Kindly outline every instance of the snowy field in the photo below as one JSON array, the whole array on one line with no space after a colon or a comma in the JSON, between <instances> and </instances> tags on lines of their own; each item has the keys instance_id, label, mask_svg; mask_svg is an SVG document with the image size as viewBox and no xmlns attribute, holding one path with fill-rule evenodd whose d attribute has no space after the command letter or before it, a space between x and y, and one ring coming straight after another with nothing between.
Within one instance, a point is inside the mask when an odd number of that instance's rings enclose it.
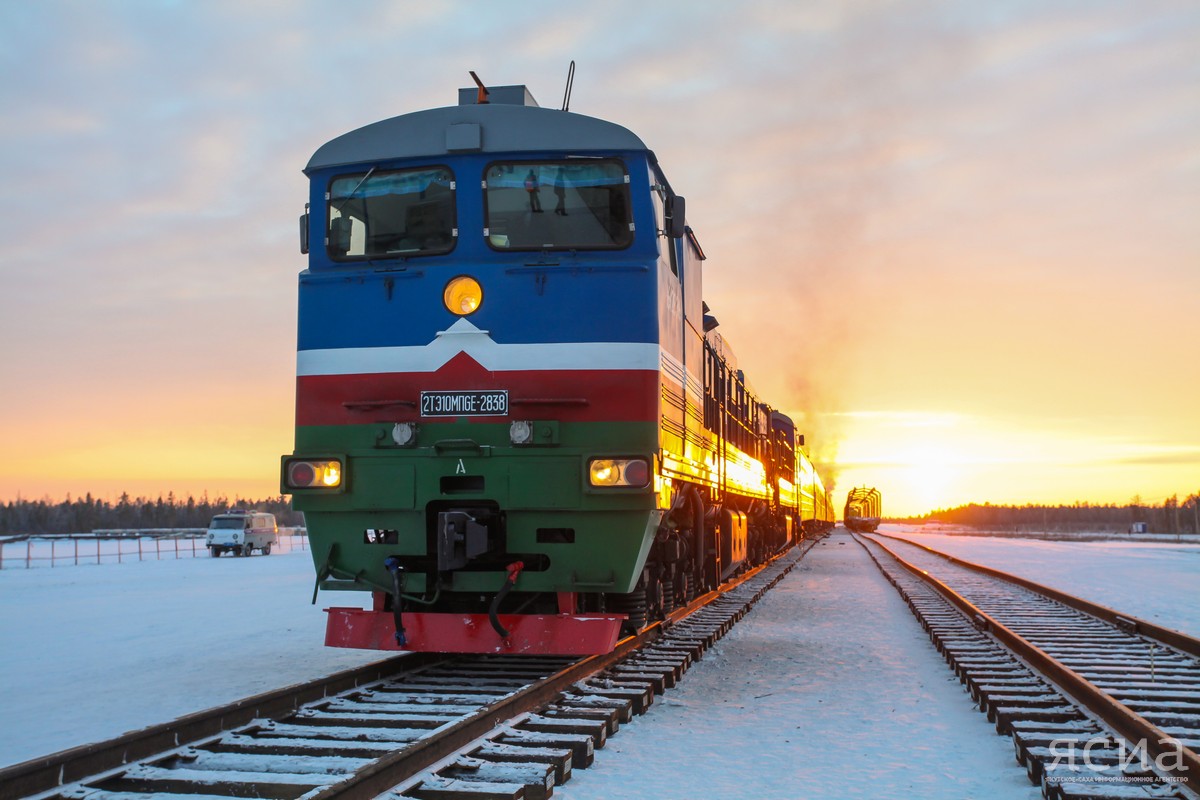
<instances>
[{"instance_id":1,"label":"snowy field","mask_svg":"<svg viewBox=\"0 0 1200 800\"><path fill-rule=\"evenodd\" d=\"M73 534L68 536L0 537L0 569L33 569L148 561L177 560L183 558L211 558L203 536L139 536L102 538L85 534ZM287 552L307 549L307 535L295 535L292 528L280 528L277 539L272 547L274 552Z\"/></svg>"},{"instance_id":2,"label":"snowy field","mask_svg":"<svg viewBox=\"0 0 1200 800\"><path fill-rule=\"evenodd\" d=\"M168 720L268 690L381 659L376 653L323 648L324 607L310 605L315 574L309 552L300 551L266 556L181 559L2 570L0 582L0 765L7 765ZM325 605L353 605L354 595L325 593Z\"/></svg>"},{"instance_id":3,"label":"snowy field","mask_svg":"<svg viewBox=\"0 0 1200 800\"><path fill-rule=\"evenodd\" d=\"M978 713L897 594L854 543L840 531L812 553L670 693L598 752L597 763L557 791L570 800L637 796L669 798L747 797L800 799L834 797L1031 799L1039 796L1011 757L1011 745ZM354 595L325 593L316 607L310 604L314 572L307 552L246 558L202 558L0 572L0 766L110 736L294 682L380 659L375 653L322 648L324 605L348 605ZM995 564L994 550L1027 567L1066 577L1102 576L1092 598L1135 611L1105 588L1155 597L1163 586L1188 586L1192 618L1179 627L1196 629L1197 548L1148 560L1121 551L1077 543L1062 551L1042 542L990 542L971 537L962 556ZM1147 617L1163 612L1152 604L1140 608Z\"/></svg>"},{"instance_id":4,"label":"snowy field","mask_svg":"<svg viewBox=\"0 0 1200 800\"><path fill-rule=\"evenodd\" d=\"M879 532L906 538L963 559L1012 573L1196 637L1200 637L1200 544L1161 542L1131 542L1125 539L1088 541L1050 541L925 533L920 526L882 525Z\"/></svg>"}]
</instances>

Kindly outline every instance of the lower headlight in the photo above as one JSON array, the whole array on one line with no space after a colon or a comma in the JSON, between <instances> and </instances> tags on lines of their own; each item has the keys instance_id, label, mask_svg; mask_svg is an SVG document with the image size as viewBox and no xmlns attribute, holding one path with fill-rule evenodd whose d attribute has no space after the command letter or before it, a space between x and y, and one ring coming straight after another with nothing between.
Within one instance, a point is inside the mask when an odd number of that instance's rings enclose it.
<instances>
[{"instance_id":1,"label":"lower headlight","mask_svg":"<svg viewBox=\"0 0 1200 800\"><path fill-rule=\"evenodd\" d=\"M534 432L534 427L532 421L522 421L513 421L510 426L510 441L515 445L529 444L533 440Z\"/></svg>"},{"instance_id":2,"label":"lower headlight","mask_svg":"<svg viewBox=\"0 0 1200 800\"><path fill-rule=\"evenodd\" d=\"M310 460L297 459L288 461L285 466L285 485L289 488L325 488L329 489L341 487L343 475L341 461L334 459Z\"/></svg>"},{"instance_id":3,"label":"lower headlight","mask_svg":"<svg viewBox=\"0 0 1200 800\"><path fill-rule=\"evenodd\" d=\"M394 425L392 433L392 439L398 446L405 447L413 446L416 442L417 427L414 423L406 422L401 422Z\"/></svg>"},{"instance_id":4,"label":"lower headlight","mask_svg":"<svg viewBox=\"0 0 1200 800\"><path fill-rule=\"evenodd\" d=\"M644 487L649 484L651 472L649 462L645 459L636 458L634 459L594 459L589 462L588 472L590 485L598 487Z\"/></svg>"}]
</instances>

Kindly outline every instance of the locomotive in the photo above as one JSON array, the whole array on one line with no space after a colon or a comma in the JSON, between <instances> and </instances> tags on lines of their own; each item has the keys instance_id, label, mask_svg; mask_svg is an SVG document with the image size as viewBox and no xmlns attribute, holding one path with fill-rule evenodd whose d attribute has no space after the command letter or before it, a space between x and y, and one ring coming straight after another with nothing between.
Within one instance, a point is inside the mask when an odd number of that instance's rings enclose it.
<instances>
[{"instance_id":1,"label":"locomotive","mask_svg":"<svg viewBox=\"0 0 1200 800\"><path fill-rule=\"evenodd\" d=\"M525 86L483 87L459 90L459 104L393 117L341 135L317 149L304 170L311 188L299 229L308 267L299 276L295 449L281 462L281 489L306 516L318 589L369 592L370 606L328 608L326 645L445 652L584 654L608 652L623 633L634 632L795 542L833 527L833 506L790 418L758 399L702 298L702 248L655 155L631 130L605 120L538 106Z\"/></svg>"},{"instance_id":2,"label":"locomotive","mask_svg":"<svg viewBox=\"0 0 1200 800\"><path fill-rule=\"evenodd\" d=\"M864 487L853 489L848 493L843 516L843 522L845 527L853 531L866 532L872 532L876 530L881 520L881 495L877 489Z\"/></svg>"}]
</instances>

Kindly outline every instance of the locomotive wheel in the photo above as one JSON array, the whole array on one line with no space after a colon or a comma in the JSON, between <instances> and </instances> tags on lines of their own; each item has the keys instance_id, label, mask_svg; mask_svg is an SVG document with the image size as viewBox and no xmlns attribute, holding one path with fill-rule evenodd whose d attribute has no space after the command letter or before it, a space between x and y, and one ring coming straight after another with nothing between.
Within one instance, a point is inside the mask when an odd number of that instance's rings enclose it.
<instances>
[{"instance_id":1,"label":"locomotive wheel","mask_svg":"<svg viewBox=\"0 0 1200 800\"><path fill-rule=\"evenodd\" d=\"M644 585L640 584L635 590L627 594L617 594L609 595L607 604L612 612L627 614L628 618L622 628L623 632L629 634L636 633L646 626L648 618L647 595Z\"/></svg>"},{"instance_id":2,"label":"locomotive wheel","mask_svg":"<svg viewBox=\"0 0 1200 800\"><path fill-rule=\"evenodd\" d=\"M648 612L651 618L660 619L666 615L663 613L665 596L664 587L664 582L660 579L654 579L651 584L647 592L648 608Z\"/></svg>"},{"instance_id":3,"label":"locomotive wheel","mask_svg":"<svg viewBox=\"0 0 1200 800\"><path fill-rule=\"evenodd\" d=\"M694 590L694 584L692 576L689 572L684 571L679 574L679 596L681 605L685 605L695 598Z\"/></svg>"}]
</instances>

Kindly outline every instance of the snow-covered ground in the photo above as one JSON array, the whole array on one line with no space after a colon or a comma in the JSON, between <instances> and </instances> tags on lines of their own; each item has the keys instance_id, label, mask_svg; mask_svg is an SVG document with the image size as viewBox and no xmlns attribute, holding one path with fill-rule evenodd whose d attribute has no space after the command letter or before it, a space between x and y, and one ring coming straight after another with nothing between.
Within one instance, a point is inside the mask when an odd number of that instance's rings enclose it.
<instances>
[{"instance_id":1,"label":"snow-covered ground","mask_svg":"<svg viewBox=\"0 0 1200 800\"><path fill-rule=\"evenodd\" d=\"M608 800L615 797L645 797L660 800L700 800L704 798L756 798L760 800L819 800L839 798L1022 800L1041 797L1014 760L1010 740L1000 737L974 706L894 588L884 580L861 547L840 531L820 544L670 692L660 698L647 714L609 741L590 770L578 771L561 794L568 800Z\"/></svg>"},{"instance_id":2,"label":"snow-covered ground","mask_svg":"<svg viewBox=\"0 0 1200 800\"><path fill-rule=\"evenodd\" d=\"M1195 534L1133 533L1122 531L1076 530L1048 530L1032 527L1013 530L990 530L943 523L932 522L914 525L900 524L886 524L882 529L909 530L929 534L943 534L957 536L980 536L992 539L1005 538L1053 541L1123 541L1133 543L1179 543L1200 544L1200 537Z\"/></svg>"},{"instance_id":3,"label":"snow-covered ground","mask_svg":"<svg viewBox=\"0 0 1200 800\"><path fill-rule=\"evenodd\" d=\"M912 540L963 559L1000 569L1200 638L1200 544L1161 542L1132 542L1124 539L1088 541L1050 541L925 533L920 526L882 525L880 532Z\"/></svg>"},{"instance_id":4,"label":"snow-covered ground","mask_svg":"<svg viewBox=\"0 0 1200 800\"><path fill-rule=\"evenodd\" d=\"M0 569L33 569L148 561L175 560L186 558L211 558L203 534L196 536L150 536L101 538L84 534L65 536L0 537ZM280 528L278 537L272 548L275 553L307 549L307 535L296 535L292 528Z\"/></svg>"},{"instance_id":5,"label":"snow-covered ground","mask_svg":"<svg viewBox=\"0 0 1200 800\"><path fill-rule=\"evenodd\" d=\"M569 799L651 796L659 798L757 797L762 798L888 797L893 798L1037 798L1012 758L1010 745L977 712L903 603L856 544L840 533L820 545L670 692L599 752L596 765L556 792ZM348 605L352 594L325 595L311 607L313 569L307 552L264 557L170 560L0 572L0 766L113 735L303 679L376 660L379 654L322 648L324 605ZM1120 558L1112 549L1075 544L1061 551L1041 542L989 542L972 536L961 555L982 562L1002 543L1016 563L1025 563L1065 576L1104 575L1098 588L1135 586L1151 598L1160 586L1188 586L1194 599L1196 555L1191 551L1164 558ZM1192 601L1187 628L1197 629L1200 608ZM1098 592L1095 599L1123 608L1122 598Z\"/></svg>"},{"instance_id":6,"label":"snow-covered ground","mask_svg":"<svg viewBox=\"0 0 1200 800\"><path fill-rule=\"evenodd\" d=\"M378 653L325 648L323 607L310 605L315 574L309 552L301 551L264 556L180 559L0 571L0 765L7 765L161 722L268 690L381 659ZM355 594L323 595L325 605L354 605Z\"/></svg>"}]
</instances>

